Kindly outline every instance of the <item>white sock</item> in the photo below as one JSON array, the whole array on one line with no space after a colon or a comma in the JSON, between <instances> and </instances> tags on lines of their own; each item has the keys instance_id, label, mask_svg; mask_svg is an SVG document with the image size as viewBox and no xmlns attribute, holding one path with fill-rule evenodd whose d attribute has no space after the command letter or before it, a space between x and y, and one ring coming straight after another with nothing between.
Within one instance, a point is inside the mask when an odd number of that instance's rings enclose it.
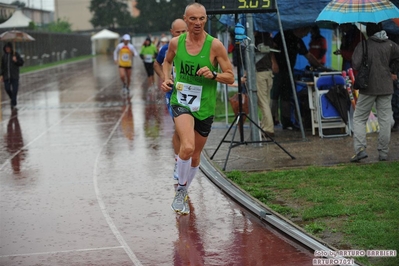
<instances>
[{"instance_id":1,"label":"white sock","mask_svg":"<svg viewBox=\"0 0 399 266\"><path fill-rule=\"evenodd\" d=\"M173 172L174 179L177 179L178 181L178 175L177 164L177 160L178 156L179 155L175 154L174 161L175 165L174 163L174 174Z\"/></svg>"},{"instance_id":2,"label":"white sock","mask_svg":"<svg viewBox=\"0 0 399 266\"><path fill-rule=\"evenodd\" d=\"M196 174L199 168L199 166L195 167L191 167L190 170L188 177L186 189L188 189Z\"/></svg>"},{"instance_id":3,"label":"white sock","mask_svg":"<svg viewBox=\"0 0 399 266\"><path fill-rule=\"evenodd\" d=\"M178 190L183 187L186 187L191 166L191 158L187 160L182 160L178 155L177 162L177 166L179 179L178 186Z\"/></svg>"}]
</instances>

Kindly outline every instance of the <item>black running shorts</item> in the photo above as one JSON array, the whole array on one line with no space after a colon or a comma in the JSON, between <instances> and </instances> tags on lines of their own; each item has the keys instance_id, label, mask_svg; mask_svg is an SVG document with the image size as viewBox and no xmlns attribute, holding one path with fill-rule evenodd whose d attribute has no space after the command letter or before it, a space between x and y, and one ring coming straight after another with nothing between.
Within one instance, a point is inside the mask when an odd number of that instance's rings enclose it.
<instances>
[{"instance_id":1,"label":"black running shorts","mask_svg":"<svg viewBox=\"0 0 399 266\"><path fill-rule=\"evenodd\" d=\"M144 62L145 69L147 74L147 77L153 76L154 74L154 70L153 63L148 63Z\"/></svg>"},{"instance_id":2,"label":"black running shorts","mask_svg":"<svg viewBox=\"0 0 399 266\"><path fill-rule=\"evenodd\" d=\"M172 106L171 110L172 108L173 117L177 117L183 114L188 114L192 116L193 116L194 120L194 130L198 132L201 136L205 137L209 137L208 136L211 131L211 129L213 122L214 117L212 116L207 118L203 120L200 120L194 117L191 112L187 109L181 106L173 105Z\"/></svg>"}]
</instances>

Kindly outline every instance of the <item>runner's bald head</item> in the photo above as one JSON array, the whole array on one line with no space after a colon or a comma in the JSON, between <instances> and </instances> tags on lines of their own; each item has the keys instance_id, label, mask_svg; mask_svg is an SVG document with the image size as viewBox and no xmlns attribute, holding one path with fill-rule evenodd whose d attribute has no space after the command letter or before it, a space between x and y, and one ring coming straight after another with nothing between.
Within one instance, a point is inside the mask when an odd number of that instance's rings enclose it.
<instances>
[{"instance_id":1,"label":"runner's bald head","mask_svg":"<svg viewBox=\"0 0 399 266\"><path fill-rule=\"evenodd\" d=\"M172 22L171 27L172 31L175 27L178 27L183 26L183 25L187 27L186 22L184 20L179 18L180 19L176 19Z\"/></svg>"},{"instance_id":2,"label":"runner's bald head","mask_svg":"<svg viewBox=\"0 0 399 266\"><path fill-rule=\"evenodd\" d=\"M202 4L195 2L194 3L188 4L185 9L184 15L186 15L188 10L193 7L198 8L203 8L205 11L206 13L206 9L205 8Z\"/></svg>"},{"instance_id":3,"label":"runner's bald head","mask_svg":"<svg viewBox=\"0 0 399 266\"><path fill-rule=\"evenodd\" d=\"M182 34L183 33L187 32L187 26L186 22L182 19L177 19L172 22L170 31L173 37L176 37Z\"/></svg>"}]
</instances>

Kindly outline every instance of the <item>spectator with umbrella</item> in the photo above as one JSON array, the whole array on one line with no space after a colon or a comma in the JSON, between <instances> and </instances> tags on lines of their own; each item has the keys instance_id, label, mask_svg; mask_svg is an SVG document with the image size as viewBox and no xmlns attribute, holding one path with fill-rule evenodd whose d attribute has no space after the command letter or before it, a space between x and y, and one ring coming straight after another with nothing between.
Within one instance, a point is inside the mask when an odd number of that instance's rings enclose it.
<instances>
[{"instance_id":1,"label":"spectator with umbrella","mask_svg":"<svg viewBox=\"0 0 399 266\"><path fill-rule=\"evenodd\" d=\"M19 67L23 66L24 62L20 55L15 50L14 52L13 46L11 42L7 42L3 48L4 53L1 60L1 66L0 81L3 81L4 83L5 90L9 97L11 101L11 108L16 110L17 101L17 97L19 86L19 74L20 72Z\"/></svg>"},{"instance_id":2,"label":"spectator with umbrella","mask_svg":"<svg viewBox=\"0 0 399 266\"><path fill-rule=\"evenodd\" d=\"M12 42L13 44L13 50L15 53L15 42L28 42L35 41L35 39L31 36L25 32L16 30L12 30L10 31L6 31L1 34L0 35L0 41L8 42Z\"/></svg>"},{"instance_id":3,"label":"spectator with umbrella","mask_svg":"<svg viewBox=\"0 0 399 266\"><path fill-rule=\"evenodd\" d=\"M353 122L354 144L354 148L356 153L351 159L352 162L357 162L367 157L366 149L367 145L366 132L366 124L373 106L375 104L377 111L378 121L380 128L377 147L380 161L386 161L388 156L391 128L391 123L392 113L391 102L393 91L393 85L391 77L390 62L399 59L399 46L390 40L382 27L381 23L367 23L366 30L369 38L366 42L368 55L368 65L370 66L368 84L367 88L360 89L359 96L354 114ZM354 69L358 69L362 62L363 47L361 43L355 49L352 60Z\"/></svg>"},{"instance_id":4,"label":"spectator with umbrella","mask_svg":"<svg viewBox=\"0 0 399 266\"><path fill-rule=\"evenodd\" d=\"M386 32L382 29L381 22L386 20L399 18L399 9L388 0L361 0L357 1L347 0L332 0L322 11L319 15L316 21L328 21L335 22L339 24L352 23L367 23L366 30L369 39L363 42L367 43L368 59L367 61L370 68L367 88L359 91L359 97L356 104L353 121L353 125L354 145L355 155L351 158L351 162L357 162L368 157L366 150L367 143L366 134L366 125L372 108L375 102L378 118L378 123L380 127L378 142L379 161L387 161L389 148L392 113L391 102L393 91L393 84L391 76L390 63L399 58L399 46L388 39ZM363 52L362 43L359 43L356 48L351 59L354 70L358 70L361 65Z\"/></svg>"}]
</instances>

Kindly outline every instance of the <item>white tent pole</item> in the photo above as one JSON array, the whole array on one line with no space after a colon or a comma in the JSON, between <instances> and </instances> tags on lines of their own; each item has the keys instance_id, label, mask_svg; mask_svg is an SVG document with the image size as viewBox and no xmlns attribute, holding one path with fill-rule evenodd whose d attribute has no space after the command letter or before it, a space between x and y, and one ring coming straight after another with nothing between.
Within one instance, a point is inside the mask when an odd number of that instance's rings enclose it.
<instances>
[{"instance_id":1,"label":"white tent pole","mask_svg":"<svg viewBox=\"0 0 399 266\"><path fill-rule=\"evenodd\" d=\"M95 55L96 54L95 49L95 40L90 41L92 42L92 48L91 46L92 54L93 55Z\"/></svg>"},{"instance_id":2,"label":"white tent pole","mask_svg":"<svg viewBox=\"0 0 399 266\"><path fill-rule=\"evenodd\" d=\"M284 33L279 12L277 0L275 0L277 17L279 25L281 35L283 44L284 51L288 68L288 70L290 77L291 85L293 92L294 99L298 116L298 118L302 135L302 137L305 141L305 135L299 106L297 96L296 88L293 76L291 65L289 59L288 52L285 39Z\"/></svg>"},{"instance_id":3,"label":"white tent pole","mask_svg":"<svg viewBox=\"0 0 399 266\"><path fill-rule=\"evenodd\" d=\"M222 87L224 87L224 91L223 96L224 94L225 108L225 119L226 127L230 126L229 125L228 116L229 118L228 109L228 105L229 101L228 96L228 86L227 84L223 84Z\"/></svg>"}]
</instances>

